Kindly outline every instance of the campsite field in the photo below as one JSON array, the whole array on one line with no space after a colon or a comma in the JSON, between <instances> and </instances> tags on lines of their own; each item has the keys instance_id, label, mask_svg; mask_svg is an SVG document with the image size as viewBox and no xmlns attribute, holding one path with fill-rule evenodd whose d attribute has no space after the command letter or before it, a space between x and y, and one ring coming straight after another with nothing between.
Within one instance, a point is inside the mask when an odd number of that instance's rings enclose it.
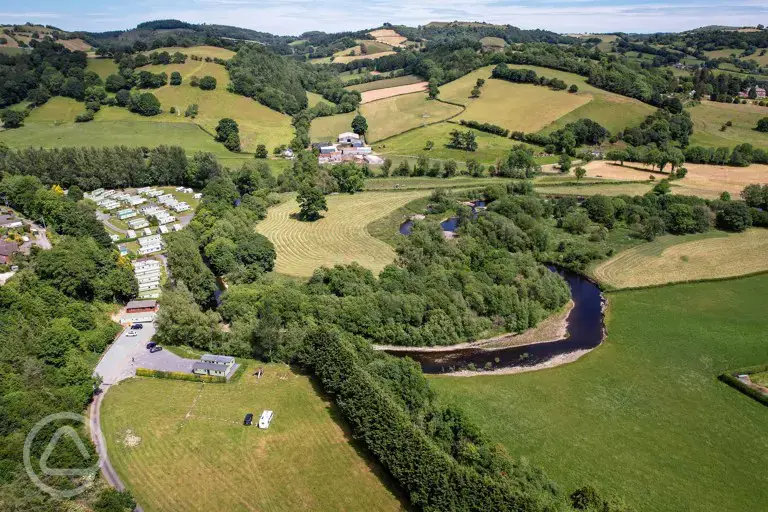
<instances>
[{"instance_id":1,"label":"campsite field","mask_svg":"<svg viewBox=\"0 0 768 512\"><path fill-rule=\"evenodd\" d=\"M369 129L366 140L371 143L399 134L414 128L448 119L461 111L461 107L427 99L427 94L419 93L414 93L384 99L361 105L360 110L363 116L367 119ZM350 113L318 118L312 121L310 132L312 141L335 141L339 133L349 131L351 127L351 122L357 113Z\"/></svg>"},{"instance_id":2,"label":"campsite field","mask_svg":"<svg viewBox=\"0 0 768 512\"><path fill-rule=\"evenodd\" d=\"M764 117L768 117L768 107L762 107L750 104L731 104L703 101L702 103L689 109L694 125L694 132L691 138L691 144L709 147L733 147L742 143L750 143L758 147L768 148L768 134L762 133L755 130L758 121ZM725 131L721 131L721 127L728 121L732 121L732 126L727 127Z\"/></svg>"},{"instance_id":3,"label":"campsite field","mask_svg":"<svg viewBox=\"0 0 768 512\"><path fill-rule=\"evenodd\" d=\"M256 230L270 239L275 246L277 254L275 272L295 276L310 276L317 267L356 262L372 271L376 274L393 261L395 254L390 246L370 235L366 228L368 224L391 213L411 201L429 194L429 190L416 190L401 193L385 192L365 192L352 195L340 194L327 197L328 211L322 219L314 222L303 222L291 217L300 210L294 197L268 210L267 218L256 226Z\"/></svg>"},{"instance_id":4,"label":"campsite field","mask_svg":"<svg viewBox=\"0 0 768 512\"><path fill-rule=\"evenodd\" d=\"M401 505L394 493L382 483L381 469L361 455L349 435L337 421L335 406L320 395L308 377L295 373L284 365L268 364L261 380L247 372L236 384L210 384L143 378L132 379L112 388L105 398L102 410L102 426L113 466L146 512L250 510L350 510L360 508L381 511L401 510ZM250 411L257 418L265 408L276 412L269 430L242 426L243 416Z\"/></svg>"},{"instance_id":5,"label":"campsite field","mask_svg":"<svg viewBox=\"0 0 768 512\"><path fill-rule=\"evenodd\" d=\"M598 281L613 288L643 287L675 282L722 278L750 274L768 270L768 259L764 251L768 244L768 229L752 229L743 233L731 234L720 232L682 236L666 235L652 242L625 250L597 266L592 273Z\"/></svg>"},{"instance_id":6,"label":"campsite field","mask_svg":"<svg viewBox=\"0 0 768 512\"><path fill-rule=\"evenodd\" d=\"M604 344L574 363L552 369L515 375L432 378L431 383L444 401L461 406L494 441L501 442L509 452L540 466L567 491L589 483L605 493L615 493L640 512L685 510L692 512L759 510L768 502L768 474L755 468L768 468L768 408L716 380L723 370L768 362L768 347L764 336L768 323L763 306L768 298L768 275L728 281L669 286L662 288L608 294L607 339Z\"/></svg>"}]
</instances>

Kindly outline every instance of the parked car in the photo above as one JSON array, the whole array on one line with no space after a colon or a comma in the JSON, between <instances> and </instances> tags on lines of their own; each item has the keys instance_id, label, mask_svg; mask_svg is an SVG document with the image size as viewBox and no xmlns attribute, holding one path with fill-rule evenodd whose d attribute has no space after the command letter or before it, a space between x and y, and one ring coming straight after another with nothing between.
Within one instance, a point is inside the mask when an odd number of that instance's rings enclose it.
<instances>
[{"instance_id":1,"label":"parked car","mask_svg":"<svg viewBox=\"0 0 768 512\"><path fill-rule=\"evenodd\" d=\"M258 425L260 429L265 429L269 428L271 422L273 417L273 411L269 410L265 410L262 414L259 420L259 424Z\"/></svg>"},{"instance_id":2,"label":"parked car","mask_svg":"<svg viewBox=\"0 0 768 512\"><path fill-rule=\"evenodd\" d=\"M151 350L153 348L158 344L155 342L150 341L150 342L146 344L146 348Z\"/></svg>"},{"instance_id":3,"label":"parked car","mask_svg":"<svg viewBox=\"0 0 768 512\"><path fill-rule=\"evenodd\" d=\"M138 323L131 325L131 329L137 330L139 329L143 329L143 324L139 323Z\"/></svg>"},{"instance_id":4,"label":"parked car","mask_svg":"<svg viewBox=\"0 0 768 512\"><path fill-rule=\"evenodd\" d=\"M246 426L251 426L252 424L253 418L253 414L251 413L247 413L245 416L243 424Z\"/></svg>"},{"instance_id":5,"label":"parked car","mask_svg":"<svg viewBox=\"0 0 768 512\"><path fill-rule=\"evenodd\" d=\"M126 333L127 338L128 337L136 337L138 332L131 330Z\"/></svg>"},{"instance_id":6,"label":"parked car","mask_svg":"<svg viewBox=\"0 0 768 512\"><path fill-rule=\"evenodd\" d=\"M158 352L163 350L164 349L160 346L156 345L150 349L150 353L153 353Z\"/></svg>"}]
</instances>

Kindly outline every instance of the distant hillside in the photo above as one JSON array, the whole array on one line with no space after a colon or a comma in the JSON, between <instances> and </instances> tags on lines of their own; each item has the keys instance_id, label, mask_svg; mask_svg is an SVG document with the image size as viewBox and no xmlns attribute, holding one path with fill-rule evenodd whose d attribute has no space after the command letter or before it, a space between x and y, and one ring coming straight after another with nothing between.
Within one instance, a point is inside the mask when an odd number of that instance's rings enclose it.
<instances>
[{"instance_id":1,"label":"distant hillside","mask_svg":"<svg viewBox=\"0 0 768 512\"><path fill-rule=\"evenodd\" d=\"M526 30L510 25L496 25L483 22L467 21L454 21L452 22L432 22L422 27L414 29L409 27L397 26L393 27L402 35L412 40L428 39L444 39L458 37L468 37L477 40L487 37L497 37L509 43L540 42L572 44L576 39L550 31L537 29L533 30Z\"/></svg>"},{"instance_id":2,"label":"distant hillside","mask_svg":"<svg viewBox=\"0 0 768 512\"><path fill-rule=\"evenodd\" d=\"M50 38L64 46L71 51L87 51L91 50L91 45L79 37L79 34L65 31L50 25L38 25L30 23L25 24L5 25L0 25L0 48L29 48L45 38Z\"/></svg>"}]
</instances>

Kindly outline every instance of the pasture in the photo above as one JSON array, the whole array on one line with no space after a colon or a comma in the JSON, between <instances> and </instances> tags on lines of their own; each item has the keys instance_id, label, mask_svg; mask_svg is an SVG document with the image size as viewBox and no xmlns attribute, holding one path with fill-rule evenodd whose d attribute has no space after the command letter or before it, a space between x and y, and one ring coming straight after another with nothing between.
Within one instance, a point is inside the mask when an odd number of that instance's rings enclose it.
<instances>
[{"instance_id":1,"label":"pasture","mask_svg":"<svg viewBox=\"0 0 768 512\"><path fill-rule=\"evenodd\" d=\"M234 56L236 53L229 49L212 46L199 45L201 46L183 47L164 47L153 50L149 50L143 53L148 55L154 52L161 52L166 51L172 55L174 52L179 52L188 56L188 60L193 55L201 57L219 58L224 60L228 60Z\"/></svg>"},{"instance_id":2,"label":"pasture","mask_svg":"<svg viewBox=\"0 0 768 512\"><path fill-rule=\"evenodd\" d=\"M361 105L360 112L367 120L369 129L365 139L370 143L394 136L414 128L441 121L456 115L461 111L461 107L427 99L427 94L419 93L414 93L382 99ZM339 133L349 131L356 112L318 118L312 121L310 129L310 137L313 142L326 141L335 141Z\"/></svg>"},{"instance_id":3,"label":"pasture","mask_svg":"<svg viewBox=\"0 0 768 512\"><path fill-rule=\"evenodd\" d=\"M293 217L300 209L294 197L268 210L267 218L256 226L256 230L270 239L275 246L277 254L274 270L279 273L295 276L310 276L317 267L356 262L377 274L394 260L395 253L390 246L370 235L365 226L384 217L413 200L428 195L428 189L398 193L384 192L370 192L332 195L327 197L328 210L321 219L314 222L301 222Z\"/></svg>"},{"instance_id":4,"label":"pasture","mask_svg":"<svg viewBox=\"0 0 768 512\"><path fill-rule=\"evenodd\" d=\"M768 271L768 259L764 251L768 244L768 229L751 229L743 233L730 234L719 232L682 236L666 235L652 242L625 250L598 265L591 274L600 282L616 289L649 286L669 283L731 277L764 271Z\"/></svg>"},{"instance_id":5,"label":"pasture","mask_svg":"<svg viewBox=\"0 0 768 512\"><path fill-rule=\"evenodd\" d=\"M585 77L553 69L526 65L508 65L513 68L534 70L540 76L560 79L569 84L576 84L580 90L575 94L527 84L515 84L499 80L489 80L493 66L481 68L441 87L441 99L467 105L467 110L459 118L487 122L520 131L549 133L581 118L589 118L599 123L612 132L636 125L653 112L654 108L636 100L598 89L586 83ZM478 78L486 79L480 98L472 99L470 93Z\"/></svg>"},{"instance_id":6,"label":"pasture","mask_svg":"<svg viewBox=\"0 0 768 512\"><path fill-rule=\"evenodd\" d=\"M768 148L768 134L759 132L755 130L758 121L764 117L768 117L768 108L750 104L730 104L705 101L689 109L694 126L694 132L690 140L691 145L699 145L707 147L732 147L745 142L764 148ZM733 123L731 127L726 127L726 131L721 131L721 127L729 121Z\"/></svg>"},{"instance_id":7,"label":"pasture","mask_svg":"<svg viewBox=\"0 0 768 512\"><path fill-rule=\"evenodd\" d=\"M400 46L404 45L407 41L406 37L402 36L394 30L390 29L380 29L372 31L368 34L376 40L389 46Z\"/></svg>"},{"instance_id":8,"label":"pasture","mask_svg":"<svg viewBox=\"0 0 768 512\"><path fill-rule=\"evenodd\" d=\"M329 104L329 105L333 103L323 98L322 95L308 91L307 93L308 103L309 107L313 107L320 103Z\"/></svg>"},{"instance_id":9,"label":"pasture","mask_svg":"<svg viewBox=\"0 0 768 512\"><path fill-rule=\"evenodd\" d=\"M617 183L614 181L608 181L604 183L589 184L582 181L583 184L560 184L554 185L534 184L534 190L540 194L558 196L567 196L571 195L578 196L602 195L611 196L628 195L632 196L639 195L643 195L651 190L653 186L653 182L643 183Z\"/></svg>"},{"instance_id":10,"label":"pasture","mask_svg":"<svg viewBox=\"0 0 768 512\"><path fill-rule=\"evenodd\" d=\"M427 90L428 82L421 81L415 83L371 90L366 91L361 94L361 104L370 103L374 101L382 100L388 98L407 94L423 92Z\"/></svg>"},{"instance_id":11,"label":"pasture","mask_svg":"<svg viewBox=\"0 0 768 512\"><path fill-rule=\"evenodd\" d=\"M97 73L104 81L109 75L118 73L118 65L110 58L88 58L86 69Z\"/></svg>"},{"instance_id":12,"label":"pasture","mask_svg":"<svg viewBox=\"0 0 768 512\"><path fill-rule=\"evenodd\" d=\"M471 129L475 133L478 146L477 151L470 152L446 146L450 141L450 132L454 130L467 130L469 129L453 123L437 123L396 136L374 146L375 151L386 156L416 156L425 155L432 159L465 161L469 159L475 159L482 163L487 164L495 163L499 159L504 158L512 147L520 143L511 139ZM434 147L430 150L424 149L427 141L433 141Z\"/></svg>"},{"instance_id":13,"label":"pasture","mask_svg":"<svg viewBox=\"0 0 768 512\"><path fill-rule=\"evenodd\" d=\"M363 456L342 425L335 422L338 415L333 404L318 393L309 377L295 373L284 365L266 364L263 378L257 379L248 372L237 382L226 384L207 384L137 377L113 387L105 397L102 409L102 426L111 460L116 470L146 512L261 510L346 510L359 509L383 511L401 510L399 499L381 480L381 469ZM276 412L269 430L242 426L243 416L250 411L257 418L265 408Z\"/></svg>"},{"instance_id":14,"label":"pasture","mask_svg":"<svg viewBox=\"0 0 768 512\"><path fill-rule=\"evenodd\" d=\"M406 75L398 77L383 79L361 84L347 86L346 89L359 91L362 93L375 90L414 84L424 81L421 77L414 75ZM354 78L363 75L348 75Z\"/></svg>"},{"instance_id":15,"label":"pasture","mask_svg":"<svg viewBox=\"0 0 768 512\"><path fill-rule=\"evenodd\" d=\"M763 306L768 299L768 275L723 282L691 284L608 294L607 339L602 345L576 362L556 368L514 375L480 376L469 378L437 377L430 380L444 402L458 404L495 441L502 443L509 452L541 467L567 491L589 483L602 492L617 494L639 512L682 511L694 512L760 510L768 500L768 474L755 468L768 468L768 409L717 380L717 375L727 369L768 362L768 344L764 343L768 320Z\"/></svg>"}]
</instances>

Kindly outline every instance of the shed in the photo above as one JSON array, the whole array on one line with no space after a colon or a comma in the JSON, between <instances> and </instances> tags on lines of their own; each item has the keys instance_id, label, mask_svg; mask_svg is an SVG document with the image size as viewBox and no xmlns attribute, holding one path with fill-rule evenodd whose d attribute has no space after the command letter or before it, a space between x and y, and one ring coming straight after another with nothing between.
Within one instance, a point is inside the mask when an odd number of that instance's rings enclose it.
<instances>
[{"instance_id":1,"label":"shed","mask_svg":"<svg viewBox=\"0 0 768 512\"><path fill-rule=\"evenodd\" d=\"M129 302L126 306L126 313L134 313L153 312L157 311L157 300L134 300Z\"/></svg>"}]
</instances>

